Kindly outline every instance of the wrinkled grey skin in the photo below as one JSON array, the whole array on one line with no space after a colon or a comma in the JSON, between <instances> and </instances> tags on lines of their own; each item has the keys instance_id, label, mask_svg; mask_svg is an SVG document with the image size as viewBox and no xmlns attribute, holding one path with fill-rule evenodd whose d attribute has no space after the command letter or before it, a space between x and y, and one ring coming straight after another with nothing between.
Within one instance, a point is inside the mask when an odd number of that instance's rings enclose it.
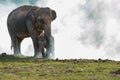
<instances>
[{"instance_id":1,"label":"wrinkled grey skin","mask_svg":"<svg viewBox=\"0 0 120 80\"><path fill-rule=\"evenodd\" d=\"M46 38L48 42L48 47L46 49L47 53L46 51L46 56L48 57L51 50L50 51L51 47L51 45L50 47L52 41L51 26L51 22L56 19L56 12L53 10L47 7L40 7L42 8L35 6L23 6L19 7L13 10L8 16L7 23L8 29L11 39L12 45L14 50L14 54L17 56L20 56L21 54L20 45L23 39L28 37L32 37L31 38L33 42L34 50L34 56L38 58L40 58L42 54L40 49L39 48L41 45L38 44L38 36L44 31Z\"/></svg>"},{"instance_id":2,"label":"wrinkled grey skin","mask_svg":"<svg viewBox=\"0 0 120 80\"><path fill-rule=\"evenodd\" d=\"M44 58L48 57L46 58L53 59L54 57L54 37L52 35L51 39L52 37L52 41L50 47L51 48L49 52L50 52L49 55L49 57L46 56L46 50L48 46L48 42L46 36L45 37L44 33L41 33L39 37L38 35L38 44L41 46L39 47L42 53L42 55Z\"/></svg>"}]
</instances>

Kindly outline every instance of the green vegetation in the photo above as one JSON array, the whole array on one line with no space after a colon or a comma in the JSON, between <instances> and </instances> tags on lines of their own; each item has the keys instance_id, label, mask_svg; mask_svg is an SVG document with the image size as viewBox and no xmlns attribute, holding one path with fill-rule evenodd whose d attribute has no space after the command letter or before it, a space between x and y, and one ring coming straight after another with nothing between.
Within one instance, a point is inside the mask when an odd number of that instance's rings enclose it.
<instances>
[{"instance_id":1,"label":"green vegetation","mask_svg":"<svg viewBox=\"0 0 120 80\"><path fill-rule=\"evenodd\" d=\"M77 59L65 60L57 60L59 59L54 60L50 60L36 59L32 57L17 57L10 55L1 55L0 58L0 80L120 80L120 63L119 61L101 60L102 59L96 60Z\"/></svg>"}]
</instances>

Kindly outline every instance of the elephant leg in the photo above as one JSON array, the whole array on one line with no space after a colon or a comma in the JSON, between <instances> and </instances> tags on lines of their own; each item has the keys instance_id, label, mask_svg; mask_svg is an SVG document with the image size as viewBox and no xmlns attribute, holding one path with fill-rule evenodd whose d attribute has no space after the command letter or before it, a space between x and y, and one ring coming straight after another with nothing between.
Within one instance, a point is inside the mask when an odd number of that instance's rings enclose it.
<instances>
[{"instance_id":1,"label":"elephant leg","mask_svg":"<svg viewBox=\"0 0 120 80\"><path fill-rule=\"evenodd\" d=\"M40 49L39 51L38 39L36 38L32 38L33 42L34 50L35 55L34 53L34 57L38 58L42 58L42 54Z\"/></svg>"},{"instance_id":2,"label":"elephant leg","mask_svg":"<svg viewBox=\"0 0 120 80\"><path fill-rule=\"evenodd\" d=\"M12 42L12 44L14 51L14 55L17 56L21 56L20 46L22 39L20 39L14 36L14 37L11 38Z\"/></svg>"},{"instance_id":3,"label":"elephant leg","mask_svg":"<svg viewBox=\"0 0 120 80\"><path fill-rule=\"evenodd\" d=\"M18 39L18 48L20 55L21 53L21 43L23 39L19 38Z\"/></svg>"},{"instance_id":4,"label":"elephant leg","mask_svg":"<svg viewBox=\"0 0 120 80\"><path fill-rule=\"evenodd\" d=\"M41 49L41 50L43 58L47 57L46 56L44 48Z\"/></svg>"},{"instance_id":5,"label":"elephant leg","mask_svg":"<svg viewBox=\"0 0 120 80\"><path fill-rule=\"evenodd\" d=\"M49 59L53 59L54 57L54 39L53 35L50 39L50 43L48 45L46 49L46 57Z\"/></svg>"}]
</instances>

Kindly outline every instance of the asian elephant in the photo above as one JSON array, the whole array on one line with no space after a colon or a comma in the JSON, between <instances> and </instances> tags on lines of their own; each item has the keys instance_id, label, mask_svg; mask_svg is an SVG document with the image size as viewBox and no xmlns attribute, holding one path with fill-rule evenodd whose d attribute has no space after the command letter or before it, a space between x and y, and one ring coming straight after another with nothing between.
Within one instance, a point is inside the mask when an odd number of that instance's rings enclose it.
<instances>
[{"instance_id":1,"label":"asian elephant","mask_svg":"<svg viewBox=\"0 0 120 80\"><path fill-rule=\"evenodd\" d=\"M48 42L47 38L44 33L41 33L38 37L38 44L40 45L39 49L41 50L42 54L43 57L46 58L46 49L48 46ZM52 42L50 44L50 52L49 50L50 54L49 52L49 58L51 59L52 58L53 60L54 56L54 38L55 37L51 36Z\"/></svg>"},{"instance_id":2,"label":"asian elephant","mask_svg":"<svg viewBox=\"0 0 120 80\"><path fill-rule=\"evenodd\" d=\"M57 16L55 11L47 7L42 7L32 6L24 5L26 6L22 6L15 9L8 15L7 21L7 25L8 29L11 39L12 44L14 51L14 55L18 55L17 56L21 55L21 53L20 46L21 42L24 38L31 37L32 41L33 41L34 51L34 56L39 58L40 57L42 56L41 51L39 47L40 47L42 46L38 44L38 37L44 30L45 37L46 35L46 40L48 41L48 45L46 49L46 56L48 57L51 50L50 51L51 47L50 49L51 46L50 46L53 39L52 40L51 27L51 22L56 19L56 15Z\"/></svg>"}]
</instances>

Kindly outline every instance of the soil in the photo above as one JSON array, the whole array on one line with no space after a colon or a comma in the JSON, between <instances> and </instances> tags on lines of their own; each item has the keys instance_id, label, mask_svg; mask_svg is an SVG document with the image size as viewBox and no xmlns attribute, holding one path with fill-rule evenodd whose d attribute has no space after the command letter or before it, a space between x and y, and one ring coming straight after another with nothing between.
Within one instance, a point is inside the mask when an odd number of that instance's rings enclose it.
<instances>
[{"instance_id":1,"label":"soil","mask_svg":"<svg viewBox=\"0 0 120 80\"><path fill-rule=\"evenodd\" d=\"M120 69L117 70L110 73L117 75L120 75Z\"/></svg>"}]
</instances>

